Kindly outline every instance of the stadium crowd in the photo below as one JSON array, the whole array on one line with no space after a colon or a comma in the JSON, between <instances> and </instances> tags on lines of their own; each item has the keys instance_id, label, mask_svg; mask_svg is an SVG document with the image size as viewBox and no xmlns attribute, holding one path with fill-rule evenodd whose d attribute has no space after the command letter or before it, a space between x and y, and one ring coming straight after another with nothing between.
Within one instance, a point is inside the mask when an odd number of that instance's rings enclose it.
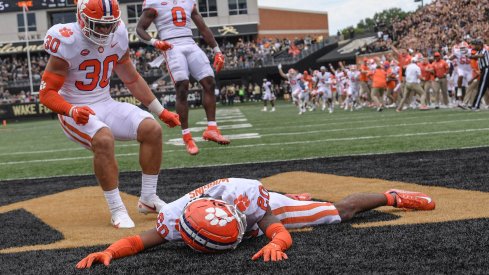
<instances>
[{"instance_id":1,"label":"stadium crowd","mask_svg":"<svg viewBox=\"0 0 489 275\"><path fill-rule=\"evenodd\" d=\"M226 58L225 69L239 69L260 67L271 60L277 55L293 57L298 55L303 51L308 51L312 45L321 42L324 38L321 36L307 36L301 38L297 37L294 40L274 38L265 38L258 40L246 41L242 38L238 38L235 43L228 41L223 41L220 46ZM35 102L38 96L30 95L28 85L29 77L27 59L26 55L13 55L0 58L0 104L7 104L29 102ZM163 70L163 80L167 74L165 65L157 67L152 67L151 62L159 56L159 52L152 47L145 46L130 47L130 56L137 70L144 76L161 76ZM38 85L47 62L48 55L44 53L36 53L31 55L32 75L34 84ZM151 85L155 92L160 92L172 87L172 85L161 79ZM112 95L123 95L128 94L128 90L122 85L117 84L111 88ZM200 46L208 56L212 61L212 49L204 43ZM21 86L26 89L16 93L9 92L9 86Z\"/></svg>"}]
</instances>

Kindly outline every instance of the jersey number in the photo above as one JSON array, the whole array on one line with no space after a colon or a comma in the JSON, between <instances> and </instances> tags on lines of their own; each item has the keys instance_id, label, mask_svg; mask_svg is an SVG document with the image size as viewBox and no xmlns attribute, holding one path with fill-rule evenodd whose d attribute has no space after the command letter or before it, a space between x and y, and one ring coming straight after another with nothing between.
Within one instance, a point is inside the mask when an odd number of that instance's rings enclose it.
<instances>
[{"instance_id":1,"label":"jersey number","mask_svg":"<svg viewBox=\"0 0 489 275\"><path fill-rule=\"evenodd\" d=\"M269 197L270 199L269 193L261 184L259 187L259 191L260 195L257 200L257 205L262 209L266 212L269 206Z\"/></svg>"},{"instance_id":2,"label":"jersey number","mask_svg":"<svg viewBox=\"0 0 489 275\"><path fill-rule=\"evenodd\" d=\"M114 54L106 57L102 64L99 59L92 59L86 60L79 65L79 70L85 71L90 68L90 72L87 72L86 79L91 81L87 84L83 81L76 81L75 85L79 90L84 91L91 91L95 89L98 84L101 88L105 88L109 83L109 74L108 70L111 62L114 67L118 60L118 56ZM100 75L100 71L103 71L101 78Z\"/></svg>"},{"instance_id":3,"label":"jersey number","mask_svg":"<svg viewBox=\"0 0 489 275\"><path fill-rule=\"evenodd\" d=\"M177 7L179 6L172 8L171 13L172 11L172 16L174 25L178 27L184 27L186 24L186 15L185 10L181 7Z\"/></svg>"},{"instance_id":4,"label":"jersey number","mask_svg":"<svg viewBox=\"0 0 489 275\"><path fill-rule=\"evenodd\" d=\"M58 38L54 38L50 35L49 34L46 38L44 46L46 50L50 50L51 52L55 53L57 52L60 45L60 41Z\"/></svg>"}]
</instances>

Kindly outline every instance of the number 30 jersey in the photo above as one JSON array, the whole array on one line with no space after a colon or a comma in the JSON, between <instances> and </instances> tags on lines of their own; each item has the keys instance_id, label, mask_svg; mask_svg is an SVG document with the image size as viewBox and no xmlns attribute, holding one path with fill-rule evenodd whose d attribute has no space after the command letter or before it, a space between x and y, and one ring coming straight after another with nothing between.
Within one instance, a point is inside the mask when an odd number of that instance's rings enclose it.
<instances>
[{"instance_id":1,"label":"number 30 jersey","mask_svg":"<svg viewBox=\"0 0 489 275\"><path fill-rule=\"evenodd\" d=\"M264 216L269 205L269 194L259 181L240 178L223 178L215 181L196 189L176 200L163 206L159 213L156 228L159 234L168 241L178 241L182 239L178 229L179 219L187 203L192 200L201 196L206 196L226 201L229 205L235 205L237 209L246 215L246 220L247 226L245 231L248 233L258 230L257 224Z\"/></svg>"},{"instance_id":2,"label":"number 30 jersey","mask_svg":"<svg viewBox=\"0 0 489 275\"><path fill-rule=\"evenodd\" d=\"M58 24L51 27L48 31L44 40L44 45L45 51L51 55L65 60L69 65L68 73L64 83L59 93L65 100L72 104L91 104L110 99L110 79L115 64L121 59L128 49L128 34L125 25L121 22L117 28L110 43L104 46L100 46L88 40L83 34L78 24L79 23Z\"/></svg>"},{"instance_id":3,"label":"number 30 jersey","mask_svg":"<svg viewBox=\"0 0 489 275\"><path fill-rule=\"evenodd\" d=\"M159 38L163 40L179 37L192 37L191 22L191 15L193 10L196 6L195 0L145 0L143 4L143 10L148 9L153 9L157 15L153 22L157 29Z\"/></svg>"}]
</instances>

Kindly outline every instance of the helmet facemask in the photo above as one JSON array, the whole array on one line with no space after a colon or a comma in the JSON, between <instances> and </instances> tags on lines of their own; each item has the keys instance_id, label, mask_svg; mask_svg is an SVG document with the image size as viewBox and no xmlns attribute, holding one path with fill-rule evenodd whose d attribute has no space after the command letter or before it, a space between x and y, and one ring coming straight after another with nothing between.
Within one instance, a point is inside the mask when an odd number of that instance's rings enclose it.
<instances>
[{"instance_id":1,"label":"helmet facemask","mask_svg":"<svg viewBox=\"0 0 489 275\"><path fill-rule=\"evenodd\" d=\"M120 16L116 18L110 16L102 17L102 19L96 19L88 17L85 13L80 13L80 17L84 24L82 30L84 34L89 40L98 45L102 46L107 45L112 41L113 35L117 28L120 22ZM106 32L102 33L97 31L97 29L106 29Z\"/></svg>"}]
</instances>

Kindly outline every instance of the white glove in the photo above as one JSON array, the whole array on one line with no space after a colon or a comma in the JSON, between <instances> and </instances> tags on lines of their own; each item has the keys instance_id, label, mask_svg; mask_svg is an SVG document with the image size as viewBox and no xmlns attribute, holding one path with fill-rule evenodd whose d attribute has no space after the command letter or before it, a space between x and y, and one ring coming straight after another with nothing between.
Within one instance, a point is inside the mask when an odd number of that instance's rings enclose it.
<instances>
[{"instance_id":1,"label":"white glove","mask_svg":"<svg viewBox=\"0 0 489 275\"><path fill-rule=\"evenodd\" d=\"M281 69L282 68L282 64L278 64L278 69Z\"/></svg>"}]
</instances>

